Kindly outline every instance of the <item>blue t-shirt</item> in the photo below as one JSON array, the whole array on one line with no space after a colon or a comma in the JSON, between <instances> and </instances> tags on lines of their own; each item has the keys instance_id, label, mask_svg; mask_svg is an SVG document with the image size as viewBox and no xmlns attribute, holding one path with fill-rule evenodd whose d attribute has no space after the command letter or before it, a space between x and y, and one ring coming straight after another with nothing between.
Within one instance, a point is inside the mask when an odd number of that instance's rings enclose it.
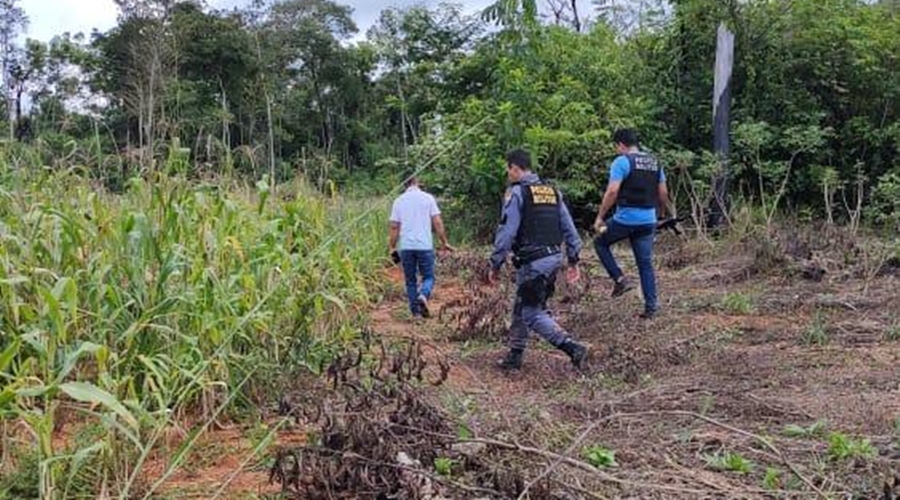
<instances>
[{"instance_id":1,"label":"blue t-shirt","mask_svg":"<svg viewBox=\"0 0 900 500\"><path fill-rule=\"evenodd\" d=\"M657 208L617 207L616 211L613 216L613 220L619 224L631 226L648 225L657 223ZM629 175L631 168L631 164L626 155L619 155L613 162L610 168L610 182L621 182ZM660 183L665 182L666 178L662 166L660 166Z\"/></svg>"}]
</instances>

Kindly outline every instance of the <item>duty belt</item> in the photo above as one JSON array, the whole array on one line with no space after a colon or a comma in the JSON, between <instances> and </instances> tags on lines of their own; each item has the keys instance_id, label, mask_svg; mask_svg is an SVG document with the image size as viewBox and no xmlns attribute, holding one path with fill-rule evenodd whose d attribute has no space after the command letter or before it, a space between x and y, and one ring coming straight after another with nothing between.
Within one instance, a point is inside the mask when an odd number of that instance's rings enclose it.
<instances>
[{"instance_id":1,"label":"duty belt","mask_svg":"<svg viewBox=\"0 0 900 500\"><path fill-rule=\"evenodd\" d=\"M543 258L559 254L560 250L559 247L551 247L540 247L538 248L520 252L515 254L512 260L513 265L517 269Z\"/></svg>"}]
</instances>

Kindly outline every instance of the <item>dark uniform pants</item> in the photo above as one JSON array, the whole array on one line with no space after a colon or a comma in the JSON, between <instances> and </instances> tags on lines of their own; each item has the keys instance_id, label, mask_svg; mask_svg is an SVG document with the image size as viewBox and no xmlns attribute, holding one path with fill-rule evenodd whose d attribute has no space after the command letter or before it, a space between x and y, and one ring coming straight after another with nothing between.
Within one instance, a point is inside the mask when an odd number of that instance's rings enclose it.
<instances>
[{"instance_id":1,"label":"dark uniform pants","mask_svg":"<svg viewBox=\"0 0 900 500\"><path fill-rule=\"evenodd\" d=\"M514 349L525 349L527 345L529 330L532 330L551 344L557 347L564 343L568 338L568 334L552 317L547 309L546 302L552 292L546 293L541 292L540 280L545 280L552 286L558 271L562 266L562 254L556 254L532 262L519 268L516 273L517 291L513 311L512 324L510 328L510 347Z\"/></svg>"}]
</instances>

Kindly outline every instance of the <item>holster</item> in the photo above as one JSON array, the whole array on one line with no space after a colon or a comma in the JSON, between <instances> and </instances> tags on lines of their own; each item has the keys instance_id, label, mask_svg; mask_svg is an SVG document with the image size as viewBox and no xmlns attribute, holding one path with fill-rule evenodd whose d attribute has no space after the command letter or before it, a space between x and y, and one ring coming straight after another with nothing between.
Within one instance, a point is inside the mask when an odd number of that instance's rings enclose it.
<instances>
[{"instance_id":1,"label":"holster","mask_svg":"<svg viewBox=\"0 0 900 500\"><path fill-rule=\"evenodd\" d=\"M539 275L530 280L526 281L519 286L517 291L522 305L532 307L545 307L548 299L552 296L555 291L555 283L556 279L555 272L552 276Z\"/></svg>"}]
</instances>

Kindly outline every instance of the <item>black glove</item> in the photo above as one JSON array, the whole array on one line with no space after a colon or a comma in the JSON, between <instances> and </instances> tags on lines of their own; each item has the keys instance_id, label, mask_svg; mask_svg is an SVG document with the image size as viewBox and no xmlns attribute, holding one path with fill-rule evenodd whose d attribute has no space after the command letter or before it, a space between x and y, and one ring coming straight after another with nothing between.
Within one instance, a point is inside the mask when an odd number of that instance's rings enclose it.
<instances>
[{"instance_id":1,"label":"black glove","mask_svg":"<svg viewBox=\"0 0 900 500\"><path fill-rule=\"evenodd\" d=\"M394 264L399 264L401 261L399 253L397 250L395 250L391 252L391 260L392 260Z\"/></svg>"}]
</instances>

